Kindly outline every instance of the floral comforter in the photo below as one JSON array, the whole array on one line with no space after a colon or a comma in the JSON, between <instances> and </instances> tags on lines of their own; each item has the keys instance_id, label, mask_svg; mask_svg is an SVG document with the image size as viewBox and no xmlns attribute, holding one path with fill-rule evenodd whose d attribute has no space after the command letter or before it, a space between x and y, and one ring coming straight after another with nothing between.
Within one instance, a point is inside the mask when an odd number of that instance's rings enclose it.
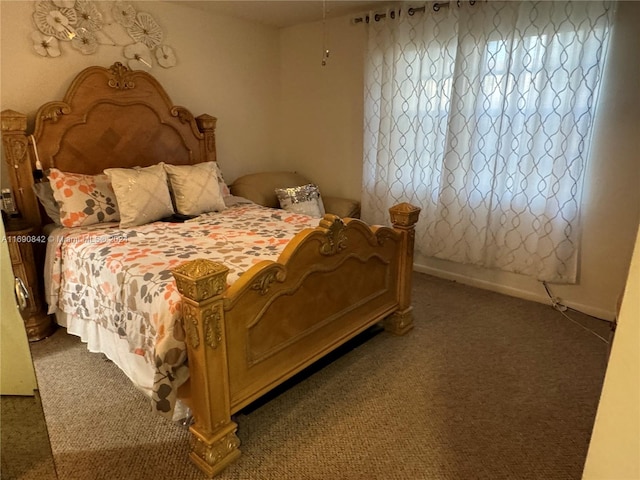
<instances>
[{"instance_id":1,"label":"floral comforter","mask_svg":"<svg viewBox=\"0 0 640 480\"><path fill-rule=\"evenodd\" d=\"M67 229L58 232L51 272L48 303L68 315L93 322L127 340L131 352L142 357L154 367L152 403L158 412L171 418L176 400L176 372L186 361L185 333L181 323L181 298L170 270L190 259L207 258L224 263L230 270L227 282L232 282L253 265L265 259L276 260L290 239L304 228L318 226L318 219L250 204L231 207L222 212L206 214L185 223L158 222L130 229L121 229L115 224Z\"/></svg>"}]
</instances>

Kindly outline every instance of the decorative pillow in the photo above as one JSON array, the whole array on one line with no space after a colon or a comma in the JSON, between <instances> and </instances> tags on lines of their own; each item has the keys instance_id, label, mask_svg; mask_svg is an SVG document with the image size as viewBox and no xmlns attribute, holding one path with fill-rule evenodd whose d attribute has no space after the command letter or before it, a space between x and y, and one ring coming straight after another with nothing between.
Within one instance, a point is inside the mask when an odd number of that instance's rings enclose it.
<instances>
[{"instance_id":1,"label":"decorative pillow","mask_svg":"<svg viewBox=\"0 0 640 480\"><path fill-rule=\"evenodd\" d=\"M55 168L50 168L48 176L54 199L60 208L60 225L67 227L76 227L108 222L118 221L120 218L115 194L108 177L104 174L90 175L63 172Z\"/></svg>"},{"instance_id":2,"label":"decorative pillow","mask_svg":"<svg viewBox=\"0 0 640 480\"><path fill-rule=\"evenodd\" d=\"M52 188L50 182L46 181L34 183L33 188L35 194L48 216L56 225L61 226L60 209L54 197Z\"/></svg>"},{"instance_id":3,"label":"decorative pillow","mask_svg":"<svg viewBox=\"0 0 640 480\"><path fill-rule=\"evenodd\" d=\"M147 224L172 215L174 211L167 182L167 178L163 162L149 167L139 168L106 168L105 173L111 180L120 211L120 227L124 228Z\"/></svg>"},{"instance_id":4,"label":"decorative pillow","mask_svg":"<svg viewBox=\"0 0 640 480\"><path fill-rule=\"evenodd\" d=\"M214 162L205 162L200 164L179 166L164 164L169 180L177 213L184 215L198 215L205 212L221 211L226 208L220 189L218 178L219 171Z\"/></svg>"},{"instance_id":5,"label":"decorative pillow","mask_svg":"<svg viewBox=\"0 0 640 480\"><path fill-rule=\"evenodd\" d=\"M313 184L286 188L279 188L275 190L277 196L281 207L286 210L291 212L298 213L314 217L321 217L325 214L325 210L319 190L317 186Z\"/></svg>"},{"instance_id":6,"label":"decorative pillow","mask_svg":"<svg viewBox=\"0 0 640 480\"><path fill-rule=\"evenodd\" d=\"M228 197L232 196L230 190L229 186L226 184L219 166L216 162L207 162L209 163L213 163L214 167L216 171L216 175L222 197Z\"/></svg>"}]
</instances>

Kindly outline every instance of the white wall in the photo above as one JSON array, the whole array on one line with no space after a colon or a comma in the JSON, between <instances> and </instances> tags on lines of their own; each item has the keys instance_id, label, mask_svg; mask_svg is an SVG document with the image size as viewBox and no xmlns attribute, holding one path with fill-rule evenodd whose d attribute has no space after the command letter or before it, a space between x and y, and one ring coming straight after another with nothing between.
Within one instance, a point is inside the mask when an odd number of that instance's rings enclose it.
<instances>
[{"instance_id":1,"label":"white wall","mask_svg":"<svg viewBox=\"0 0 640 480\"><path fill-rule=\"evenodd\" d=\"M279 97L279 49L277 29L213 14L186 6L156 1L134 2L133 6L152 14L164 31L164 42L173 47L179 62L169 70L155 65L151 71L164 87L174 103L189 108L196 116L205 113L218 117L217 140L219 161L228 182L260 165L267 169L274 156L276 140ZM33 50L30 35L35 29L32 19L34 1L1 0L0 5L1 14L0 35L0 61L1 71L0 110L11 109L27 114L31 123L38 106L47 101L61 99L73 78L84 68L94 65L109 67L116 61L126 63L121 46L100 46L97 54L83 55L63 41L62 54L59 58L42 58ZM102 14L108 14L113 1L97 2Z\"/></svg>"},{"instance_id":2,"label":"white wall","mask_svg":"<svg viewBox=\"0 0 640 480\"><path fill-rule=\"evenodd\" d=\"M281 82L280 89L282 116L277 163L280 168L299 171L319 185L322 193L356 199L360 198L362 174L363 82L363 58L365 43L364 29L351 25L349 16L326 21L326 33L330 54L327 65L322 68L322 30L320 22L281 29L280 45L281 49Z\"/></svg>"},{"instance_id":3,"label":"white wall","mask_svg":"<svg viewBox=\"0 0 640 480\"><path fill-rule=\"evenodd\" d=\"M595 130L595 144L583 201L583 237L578 285L551 285L552 291L568 305L601 318L613 319L617 300L623 289L640 215L640 91L638 87L640 39L636 29L640 22L640 3L629 1L619 3L611 49L609 69L602 92L601 116ZM358 198L361 187L362 141L363 69L362 65L365 46L365 24L351 25L349 16L327 22L331 53L328 65L321 68L322 34L320 22L283 29L281 33L283 117L279 152L281 165L306 173L328 192ZM416 261L419 270L478 286L537 301L547 302L545 290L541 284L527 277L419 256Z\"/></svg>"},{"instance_id":4,"label":"white wall","mask_svg":"<svg viewBox=\"0 0 640 480\"><path fill-rule=\"evenodd\" d=\"M639 232L618 321L618 325L612 348L584 469L583 480L635 480L640 478L640 351L638 347L640 338L640 232Z\"/></svg>"}]
</instances>

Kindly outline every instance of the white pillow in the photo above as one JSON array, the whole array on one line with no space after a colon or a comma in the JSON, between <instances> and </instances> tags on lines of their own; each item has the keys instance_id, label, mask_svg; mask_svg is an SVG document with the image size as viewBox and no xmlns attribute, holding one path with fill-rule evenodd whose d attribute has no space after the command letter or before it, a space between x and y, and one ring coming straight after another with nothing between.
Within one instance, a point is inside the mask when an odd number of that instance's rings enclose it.
<instances>
[{"instance_id":1,"label":"white pillow","mask_svg":"<svg viewBox=\"0 0 640 480\"><path fill-rule=\"evenodd\" d=\"M318 187L312 183L307 185L285 188L279 188L275 190L277 196L282 209L292 212L307 215L313 217L323 217L325 213L324 207Z\"/></svg>"},{"instance_id":2,"label":"white pillow","mask_svg":"<svg viewBox=\"0 0 640 480\"><path fill-rule=\"evenodd\" d=\"M174 210L172 204L163 162L153 166L141 168L113 168L107 169L103 172L110 177L120 212L120 227L124 228L146 224L174 214Z\"/></svg>"},{"instance_id":3,"label":"white pillow","mask_svg":"<svg viewBox=\"0 0 640 480\"><path fill-rule=\"evenodd\" d=\"M198 215L202 213L214 211L221 211L226 208L218 180L219 170L214 162L204 162L193 165L183 165L179 166L164 164L170 182L177 213L185 215Z\"/></svg>"}]
</instances>

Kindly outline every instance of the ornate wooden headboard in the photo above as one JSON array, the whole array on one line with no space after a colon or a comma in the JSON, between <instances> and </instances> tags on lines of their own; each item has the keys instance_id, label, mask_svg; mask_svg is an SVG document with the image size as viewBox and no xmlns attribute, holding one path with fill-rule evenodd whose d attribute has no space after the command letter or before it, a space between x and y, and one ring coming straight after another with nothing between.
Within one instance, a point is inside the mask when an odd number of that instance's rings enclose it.
<instances>
[{"instance_id":1,"label":"ornate wooden headboard","mask_svg":"<svg viewBox=\"0 0 640 480\"><path fill-rule=\"evenodd\" d=\"M145 71L132 71L120 63L116 63L108 69L96 66L85 69L73 80L62 101L49 102L40 107L36 113L34 133L30 136L26 131L26 115L10 110L2 111L2 133L6 159L16 204L23 218L34 225L41 225L40 208L32 189L38 158L43 170L54 167L66 172L95 174L112 167L147 166L162 162L179 165L216 160L215 133L216 118L205 114L195 118L186 108L173 105L168 95L156 79Z\"/></svg>"}]
</instances>

